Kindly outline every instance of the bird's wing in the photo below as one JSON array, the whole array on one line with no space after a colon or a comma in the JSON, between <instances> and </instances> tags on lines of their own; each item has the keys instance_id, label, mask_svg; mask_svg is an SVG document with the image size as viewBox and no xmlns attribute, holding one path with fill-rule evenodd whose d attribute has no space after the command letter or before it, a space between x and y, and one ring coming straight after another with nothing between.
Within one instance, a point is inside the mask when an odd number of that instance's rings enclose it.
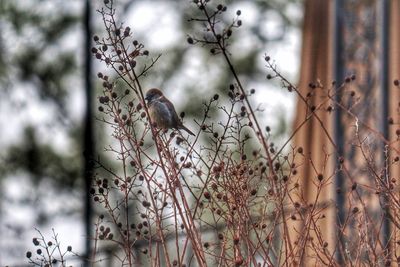
<instances>
[{"instance_id":1,"label":"bird's wing","mask_svg":"<svg viewBox=\"0 0 400 267\"><path fill-rule=\"evenodd\" d=\"M168 110L169 117L171 121L170 122L170 126L173 128L177 128L182 124L177 114L173 104L168 100L169 99L164 98L160 102L164 104L164 108Z\"/></svg>"},{"instance_id":2,"label":"bird's wing","mask_svg":"<svg viewBox=\"0 0 400 267\"><path fill-rule=\"evenodd\" d=\"M152 106L150 110L150 111L152 114L152 119L155 123L156 121L157 126L163 128L168 128L170 124L171 123L169 119L170 117L169 111L166 105L163 103L159 101L154 101L153 103L152 101Z\"/></svg>"}]
</instances>

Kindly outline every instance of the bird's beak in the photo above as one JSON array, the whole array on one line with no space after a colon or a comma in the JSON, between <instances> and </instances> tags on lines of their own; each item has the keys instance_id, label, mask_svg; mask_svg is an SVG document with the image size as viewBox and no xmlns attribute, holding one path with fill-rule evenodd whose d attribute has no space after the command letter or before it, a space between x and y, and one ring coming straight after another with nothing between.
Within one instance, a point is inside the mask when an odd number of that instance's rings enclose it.
<instances>
[{"instance_id":1,"label":"bird's beak","mask_svg":"<svg viewBox=\"0 0 400 267\"><path fill-rule=\"evenodd\" d=\"M149 101L150 97L148 95L147 97L146 95L145 100Z\"/></svg>"}]
</instances>

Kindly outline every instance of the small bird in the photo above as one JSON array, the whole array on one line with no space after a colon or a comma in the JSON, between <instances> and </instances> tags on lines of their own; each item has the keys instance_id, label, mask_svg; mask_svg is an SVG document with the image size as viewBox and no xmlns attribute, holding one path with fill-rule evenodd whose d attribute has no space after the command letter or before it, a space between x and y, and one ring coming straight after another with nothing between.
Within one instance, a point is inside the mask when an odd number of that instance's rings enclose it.
<instances>
[{"instance_id":1,"label":"small bird","mask_svg":"<svg viewBox=\"0 0 400 267\"><path fill-rule=\"evenodd\" d=\"M182 129L194 136L195 134L183 125L176 112L174 106L163 94L158 88L154 88L147 91L146 95L145 100L147 100L149 112L150 117L152 122L155 123L158 128L163 129L168 129L172 128L177 129Z\"/></svg>"}]
</instances>

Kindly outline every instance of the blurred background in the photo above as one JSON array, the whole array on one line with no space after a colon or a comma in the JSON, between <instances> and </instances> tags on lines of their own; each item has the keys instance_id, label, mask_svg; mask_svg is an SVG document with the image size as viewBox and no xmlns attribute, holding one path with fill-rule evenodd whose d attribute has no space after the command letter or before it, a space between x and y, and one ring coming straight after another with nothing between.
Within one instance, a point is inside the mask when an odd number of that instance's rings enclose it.
<instances>
[{"instance_id":1,"label":"blurred background","mask_svg":"<svg viewBox=\"0 0 400 267\"><path fill-rule=\"evenodd\" d=\"M63 246L71 245L76 252L84 256L91 215L95 213L87 203L85 153L101 155L107 143L105 125L95 121L97 94L101 92L101 83L95 78L98 70L113 76L102 64L92 59L87 42L95 34L102 35L104 31L100 15L95 11L102 7L103 1L90 1L90 8L84 0L63 1L59 0L2 0L0 4L0 219L0 266L24 266L27 262L25 252L32 248L32 237L37 236L36 227L46 236L51 236L53 227ZM118 19L126 26L130 26L136 39L143 43L152 55L162 54L161 58L144 81L145 87L161 87L175 105L178 112L186 111L186 122L201 115L201 103L217 92L225 92L231 80L229 70L219 58L211 55L207 48L190 46L186 41L188 35L199 30L187 22L195 8L189 0L174 1L162 0L117 0L116 5ZM243 26L235 32L231 46L235 66L247 88L255 88L258 96L253 101L263 109L263 122L273 129L272 135L278 143L287 137L294 117L295 101L294 95L282 89L279 82L266 82L265 52L275 60L284 75L295 82L298 78L303 10L303 0L231 0L225 2L228 6L227 21L235 16L236 10L241 9Z\"/></svg>"}]
</instances>

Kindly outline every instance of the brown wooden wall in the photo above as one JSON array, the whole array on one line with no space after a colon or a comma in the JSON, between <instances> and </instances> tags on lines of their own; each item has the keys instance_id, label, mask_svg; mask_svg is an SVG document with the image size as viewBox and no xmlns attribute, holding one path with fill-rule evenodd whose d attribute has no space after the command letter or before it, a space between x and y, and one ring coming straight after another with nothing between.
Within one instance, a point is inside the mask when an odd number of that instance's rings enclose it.
<instances>
[{"instance_id":1,"label":"brown wooden wall","mask_svg":"<svg viewBox=\"0 0 400 267\"><path fill-rule=\"evenodd\" d=\"M327 98L334 76L334 40L334 1L306 0L304 18L300 78L298 86L301 95L307 99L307 105L299 96L293 129L296 133L293 141L294 147L303 147L303 156L298 158L299 171L297 177L300 187L291 191L291 205L295 202L301 203L300 208L296 208L293 213L300 214L303 219L290 221L289 228L291 235L291 248L295 261L291 264L301 264L308 266L321 265L325 260L313 245L309 238L317 238L315 231L320 232L324 239L317 242L327 242L327 248L332 254L337 239L336 214L336 188L334 182L334 171L337 160L334 142L334 113L326 110L333 104ZM400 118L400 87L393 86L393 79L400 79L400 0L391 0L390 4L389 55L389 115L396 124L389 126L389 139L394 142L398 138L395 132L399 128ZM360 102L368 97L373 100L373 106L358 108L362 117L366 112L379 113L379 82L378 78L380 69L375 65L371 66L371 62L378 62L380 54L380 44L376 43L373 54L364 62L351 62L346 66L358 75L355 84L361 84L372 76L376 78L376 82L372 83L373 95L365 96L363 86L349 85L350 90L354 90ZM356 159L350 164L344 164L348 169L349 177L363 183L373 185L374 181L369 181L367 176L361 177L357 172L357 164L360 163L360 170L366 166L361 166L362 159L357 159L359 152L345 151L346 155L354 152ZM324 219L315 222L312 227L304 227L305 223L312 216L308 216L309 209L304 207L311 204L318 197L317 205L323 210ZM365 193L366 203L370 205L372 217L380 212L379 196L369 192ZM394 257L400 256L400 248L395 241L400 240L400 232L392 225L391 229L392 245L391 250ZM350 145L355 131L350 129L355 122L354 118L342 114L349 124L349 129L344 129L345 145ZM365 123L372 128L379 130L380 116L376 115L365 115ZM393 165L390 170L390 176L400 180L400 170L399 165ZM330 179L330 183L325 184L322 190L318 191L319 182L316 177L321 173L325 179ZM382 222L377 219L377 225L371 225L371 231L379 231L378 224ZM379 41L379 24L374 30ZM344 39L347 43L352 38L351 33ZM354 180L349 179L346 183L350 188ZM355 200L350 199L346 205L354 205ZM381 155L376 155L377 165L381 159ZM315 116L309 115L315 107ZM349 231L349 237L358 233ZM302 251L303 246L307 247L305 255ZM392 151L391 158L396 157ZM363 131L369 131L366 126ZM376 1L377 8L380 1ZM392 213L399 213L396 209ZM383 249L383 244L379 249Z\"/></svg>"}]
</instances>

